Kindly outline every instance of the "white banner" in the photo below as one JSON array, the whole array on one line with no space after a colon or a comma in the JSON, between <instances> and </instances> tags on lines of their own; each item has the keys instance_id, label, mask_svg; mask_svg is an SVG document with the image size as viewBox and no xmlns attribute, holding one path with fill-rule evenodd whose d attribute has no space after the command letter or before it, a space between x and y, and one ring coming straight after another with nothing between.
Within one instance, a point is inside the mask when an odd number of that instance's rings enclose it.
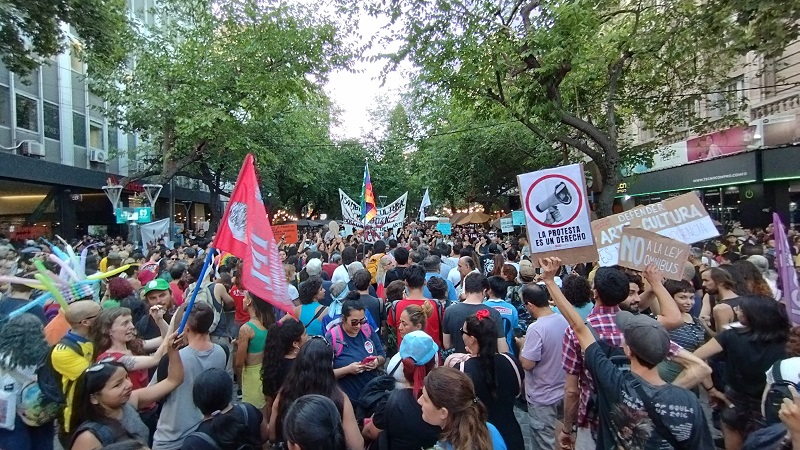
<instances>
[{"instance_id":1,"label":"white banner","mask_svg":"<svg viewBox=\"0 0 800 450\"><path fill-rule=\"evenodd\" d=\"M399 198L387 206L377 208L377 215L368 224L365 238L369 243L381 238L384 230L393 230L402 227L406 217L407 197L407 191ZM361 205L352 199L343 191L339 189L341 207L343 220L341 222L346 230L350 227L358 229L364 229L364 224L361 217Z\"/></svg>"},{"instance_id":2,"label":"white banner","mask_svg":"<svg viewBox=\"0 0 800 450\"><path fill-rule=\"evenodd\" d=\"M140 229L142 241L142 246L146 249L158 245L159 241L163 239L165 242L169 241L169 219L162 219L157 221L141 225Z\"/></svg>"}]
</instances>

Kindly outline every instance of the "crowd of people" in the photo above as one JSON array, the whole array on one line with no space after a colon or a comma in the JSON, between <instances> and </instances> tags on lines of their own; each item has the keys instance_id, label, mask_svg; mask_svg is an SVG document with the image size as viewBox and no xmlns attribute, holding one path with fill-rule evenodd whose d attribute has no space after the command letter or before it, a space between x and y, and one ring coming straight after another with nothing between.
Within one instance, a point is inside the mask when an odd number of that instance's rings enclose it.
<instances>
[{"instance_id":1,"label":"crowd of people","mask_svg":"<svg viewBox=\"0 0 800 450\"><path fill-rule=\"evenodd\" d=\"M190 241L170 249L160 245L143 253L119 239L74 241L74 249L88 248L87 275L130 266L102 282L96 295L74 300L64 312L56 302L30 308L25 314L8 316L40 295L35 286L18 281L35 278L43 266L55 273L50 242L0 243L1 275L18 277L4 283L0 309L0 449L172 449L411 450L435 448L456 450L577 449L765 449L800 448L800 328L791 328L774 266L774 229L742 230L693 247L681 280L666 280L654 266L642 272L590 263L567 266L556 258L538 258L525 238L469 227L455 227L451 235L414 223L373 243L320 230L304 234L298 243L279 242L279 252L294 308L289 315L247 291L240 281L241 260L220 256L201 280L203 263L210 241ZM800 255L800 236L789 233L793 254ZM197 290L194 307L186 313L187 299ZM178 325L185 317L187 327L178 335Z\"/></svg>"}]
</instances>

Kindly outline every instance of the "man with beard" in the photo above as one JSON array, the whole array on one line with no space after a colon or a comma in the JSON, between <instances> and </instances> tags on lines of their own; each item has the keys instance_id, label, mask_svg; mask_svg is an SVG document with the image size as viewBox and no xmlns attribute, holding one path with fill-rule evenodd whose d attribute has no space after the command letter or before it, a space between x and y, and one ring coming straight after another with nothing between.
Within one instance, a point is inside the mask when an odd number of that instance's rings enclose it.
<instances>
[{"instance_id":1,"label":"man with beard","mask_svg":"<svg viewBox=\"0 0 800 450\"><path fill-rule=\"evenodd\" d=\"M710 299L711 295L715 297L716 303L711 311L716 331L721 331L724 327L733 322L739 321L736 311L740 303L739 295L734 291L735 283L730 274L721 268L711 268L702 272L701 276L703 287L709 297L707 304L704 297L704 308L705 315L701 311L701 318L708 319L706 304L711 305Z\"/></svg>"}]
</instances>

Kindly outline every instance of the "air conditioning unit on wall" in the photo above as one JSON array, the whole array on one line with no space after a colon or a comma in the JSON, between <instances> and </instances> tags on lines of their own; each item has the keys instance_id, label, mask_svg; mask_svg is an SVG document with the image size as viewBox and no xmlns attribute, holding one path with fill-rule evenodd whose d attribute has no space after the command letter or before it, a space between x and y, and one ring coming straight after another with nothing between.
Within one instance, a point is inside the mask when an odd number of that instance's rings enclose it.
<instances>
[{"instance_id":1,"label":"air conditioning unit on wall","mask_svg":"<svg viewBox=\"0 0 800 450\"><path fill-rule=\"evenodd\" d=\"M45 157L45 151L44 147L41 143L32 141L24 141L19 144L18 149L19 153L26 156L37 157Z\"/></svg>"},{"instance_id":2,"label":"air conditioning unit on wall","mask_svg":"<svg viewBox=\"0 0 800 450\"><path fill-rule=\"evenodd\" d=\"M103 150L95 149L90 149L89 158L91 162L93 162L105 164L107 161L107 152Z\"/></svg>"}]
</instances>

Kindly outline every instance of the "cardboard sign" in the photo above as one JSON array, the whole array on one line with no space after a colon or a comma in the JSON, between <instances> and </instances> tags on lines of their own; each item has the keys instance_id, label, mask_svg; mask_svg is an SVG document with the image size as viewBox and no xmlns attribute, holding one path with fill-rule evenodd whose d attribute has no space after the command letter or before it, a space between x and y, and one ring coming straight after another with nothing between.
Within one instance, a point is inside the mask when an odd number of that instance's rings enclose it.
<instances>
[{"instance_id":1,"label":"cardboard sign","mask_svg":"<svg viewBox=\"0 0 800 450\"><path fill-rule=\"evenodd\" d=\"M592 233L589 208L586 196L585 177L582 164L575 164L518 175L518 181L522 203L534 264L538 263L538 257L560 257L564 264L573 264L597 260L597 254Z\"/></svg>"},{"instance_id":2,"label":"cardboard sign","mask_svg":"<svg viewBox=\"0 0 800 450\"><path fill-rule=\"evenodd\" d=\"M624 227L621 235L618 262L620 266L640 271L644 271L650 264L654 264L663 274L667 279L681 280L685 264L688 259L690 249L689 245L660 235L656 233L638 228Z\"/></svg>"},{"instance_id":3,"label":"cardboard sign","mask_svg":"<svg viewBox=\"0 0 800 450\"><path fill-rule=\"evenodd\" d=\"M516 211L512 211L512 217L513 225L516 226L524 226L525 224L525 215L523 211L521 210L514 210Z\"/></svg>"},{"instance_id":4,"label":"cardboard sign","mask_svg":"<svg viewBox=\"0 0 800 450\"><path fill-rule=\"evenodd\" d=\"M627 226L644 229L686 244L691 244L719 236L719 232L705 209L696 194L688 193L653 204L640 206L616 215L606 217L592 222L592 230L597 239L597 249L601 266L612 266L617 264L620 240L623 228Z\"/></svg>"},{"instance_id":5,"label":"cardboard sign","mask_svg":"<svg viewBox=\"0 0 800 450\"><path fill-rule=\"evenodd\" d=\"M514 229L513 223L513 219L511 218L501 218L500 220L500 224L501 232L504 233L513 233Z\"/></svg>"},{"instance_id":6,"label":"cardboard sign","mask_svg":"<svg viewBox=\"0 0 800 450\"><path fill-rule=\"evenodd\" d=\"M299 240L298 229L296 224L284 224L282 225L273 225L272 228L273 234L276 242L280 242L281 238L285 236L285 244L296 244Z\"/></svg>"},{"instance_id":7,"label":"cardboard sign","mask_svg":"<svg viewBox=\"0 0 800 450\"><path fill-rule=\"evenodd\" d=\"M451 235L451 224L449 223L439 222L438 224L437 222L436 230L441 232L443 236L444 235L447 236Z\"/></svg>"}]
</instances>

